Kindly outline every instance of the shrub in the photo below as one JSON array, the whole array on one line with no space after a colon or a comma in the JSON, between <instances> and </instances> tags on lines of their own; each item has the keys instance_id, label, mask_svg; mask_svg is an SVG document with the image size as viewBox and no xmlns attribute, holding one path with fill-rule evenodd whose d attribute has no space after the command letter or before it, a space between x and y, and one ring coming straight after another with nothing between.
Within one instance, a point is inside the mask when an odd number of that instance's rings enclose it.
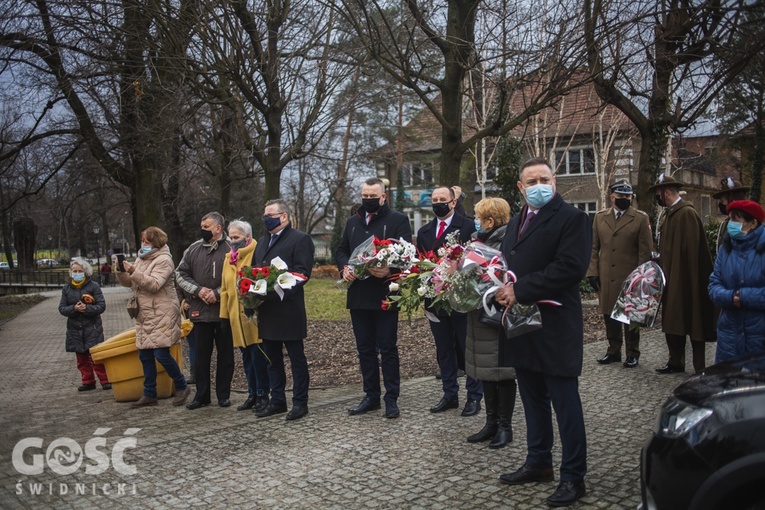
<instances>
[{"instance_id":1,"label":"shrub","mask_svg":"<svg viewBox=\"0 0 765 510\"><path fill-rule=\"evenodd\" d=\"M330 265L321 265L313 268L311 278L318 278L339 279L340 275L338 270L336 266Z\"/></svg>"}]
</instances>

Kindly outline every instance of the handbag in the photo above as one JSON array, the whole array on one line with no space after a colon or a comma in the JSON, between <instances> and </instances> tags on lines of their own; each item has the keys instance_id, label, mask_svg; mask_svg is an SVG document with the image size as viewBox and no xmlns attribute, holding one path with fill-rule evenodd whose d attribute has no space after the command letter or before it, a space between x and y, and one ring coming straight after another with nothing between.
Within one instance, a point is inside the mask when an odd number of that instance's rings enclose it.
<instances>
[{"instance_id":1,"label":"handbag","mask_svg":"<svg viewBox=\"0 0 765 510\"><path fill-rule=\"evenodd\" d=\"M479 322L492 327L503 330L507 339L513 338L541 328L542 327L541 312L536 304L526 305L517 303L510 308L505 308L491 307L490 310L494 313L488 313L485 308L480 308Z\"/></svg>"},{"instance_id":2,"label":"handbag","mask_svg":"<svg viewBox=\"0 0 765 510\"><path fill-rule=\"evenodd\" d=\"M135 319L137 316L139 311L138 302L135 293L129 297L126 305L126 309L131 319Z\"/></svg>"}]
</instances>

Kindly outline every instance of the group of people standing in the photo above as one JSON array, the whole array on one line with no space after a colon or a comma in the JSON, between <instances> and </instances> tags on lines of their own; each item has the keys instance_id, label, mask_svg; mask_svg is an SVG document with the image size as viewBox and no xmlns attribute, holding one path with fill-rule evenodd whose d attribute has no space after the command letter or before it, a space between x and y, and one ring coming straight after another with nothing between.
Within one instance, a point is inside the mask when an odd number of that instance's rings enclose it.
<instances>
[{"instance_id":1,"label":"group of people standing","mask_svg":"<svg viewBox=\"0 0 765 510\"><path fill-rule=\"evenodd\" d=\"M512 485L553 481L553 408L556 415L562 450L559 485L546 500L549 506L568 506L585 495L586 435L578 382L583 362L583 318L579 284L586 275L599 295L609 348L598 364L622 363L622 338L626 346L623 367L633 369L640 363L639 334L609 317L623 281L634 268L656 256L649 217L632 206L633 190L626 181L610 186L610 207L598 213L594 221L560 196L550 163L536 157L521 165L517 186L525 202L519 214L511 217L509 204L499 197L478 201L473 219L464 212L454 188L439 185L430 196L435 218L417 232L417 248L421 253L438 251L452 234L463 244L474 239L500 251L517 278L499 289L494 299L502 306L539 303L543 328L507 340L504 331L479 321L480 311L447 313L426 307L442 381L442 398L429 410L435 414L459 407L459 369L466 370L466 399L461 416L477 415L483 399L487 417L482 429L466 439L469 443L489 442L490 448L503 448L513 439L512 420L517 391L525 411L527 446L526 460L516 471L501 475L500 482ZM214 212L202 217L200 239L187 248L177 269L172 264L165 233L153 226L144 231L138 260L114 271L120 284L132 287L138 300L137 341L145 377L144 395L134 406L156 405L156 359L175 381L175 405L184 404L191 390L168 348L180 339L180 290L194 326L196 394L186 407L191 410L211 405L210 365L213 347L217 350L216 395L219 407L229 407L235 345L241 351L249 395L238 410L252 410L259 418L287 412L283 350L289 354L293 379L292 407L285 419L294 421L308 414L309 373L303 346L307 331L303 284L312 274L314 247L309 235L290 226L288 205L282 199L267 202L263 218L266 233L255 242L249 222L231 221L226 235L224 217ZM662 325L669 352L668 363L656 371L663 374L685 371L685 337L690 336L695 371L705 368L704 342L718 340L717 361L765 349L765 209L738 195L745 187L728 179L717 198L728 217L720 238L718 258L713 266L700 217L679 192L683 184L663 175L651 189L663 211L657 223L656 251L667 281L663 297ZM361 207L348 219L335 257L343 279L349 283L347 298L363 382L363 399L347 413L359 415L385 407L384 418L399 418L400 373L397 343L398 315L396 308L382 309L393 267L369 268L370 277L359 280L348 261L354 249L370 237L412 240L409 218L389 207L384 181L370 177L362 186ZM95 388L95 374L106 389L106 374L88 361L87 348L103 333L98 316L105 306L102 293L87 280L88 264L75 258L72 263L72 282L64 290L59 311L70 318L69 331L86 331L79 322L93 319L93 334L67 337L67 350L77 350L84 390ZM256 311L244 309L237 295L237 276L244 266L268 266L277 256L304 278L280 297L270 291ZM85 291L94 296L91 304L81 303ZM715 306L722 311L717 328Z\"/></svg>"}]
</instances>

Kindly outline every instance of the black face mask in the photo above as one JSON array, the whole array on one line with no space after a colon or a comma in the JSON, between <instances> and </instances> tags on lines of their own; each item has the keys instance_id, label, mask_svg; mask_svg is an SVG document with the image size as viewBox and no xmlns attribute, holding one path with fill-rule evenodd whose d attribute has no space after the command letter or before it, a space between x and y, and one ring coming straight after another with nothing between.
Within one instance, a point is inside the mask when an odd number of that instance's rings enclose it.
<instances>
[{"instance_id":1,"label":"black face mask","mask_svg":"<svg viewBox=\"0 0 765 510\"><path fill-rule=\"evenodd\" d=\"M718 207L721 214L726 215L727 215L727 205L722 203L723 202L718 202Z\"/></svg>"},{"instance_id":2,"label":"black face mask","mask_svg":"<svg viewBox=\"0 0 765 510\"><path fill-rule=\"evenodd\" d=\"M433 203L432 208L436 216L440 218L447 216L450 212L449 203Z\"/></svg>"},{"instance_id":3,"label":"black face mask","mask_svg":"<svg viewBox=\"0 0 765 510\"><path fill-rule=\"evenodd\" d=\"M631 200L627 198L616 198L615 201L615 206L621 211L625 211L629 208L631 204Z\"/></svg>"},{"instance_id":4,"label":"black face mask","mask_svg":"<svg viewBox=\"0 0 765 510\"><path fill-rule=\"evenodd\" d=\"M664 207L665 205L663 197L661 195L657 194L656 196L655 194L655 200L658 205Z\"/></svg>"},{"instance_id":5,"label":"black face mask","mask_svg":"<svg viewBox=\"0 0 765 510\"><path fill-rule=\"evenodd\" d=\"M362 198L362 206L365 212L370 214L374 214L379 210L381 206L378 198Z\"/></svg>"},{"instance_id":6,"label":"black face mask","mask_svg":"<svg viewBox=\"0 0 765 510\"><path fill-rule=\"evenodd\" d=\"M209 230L203 229L201 229L201 233L200 231L201 236L204 241L209 243L212 240L213 236L213 232Z\"/></svg>"},{"instance_id":7,"label":"black face mask","mask_svg":"<svg viewBox=\"0 0 765 510\"><path fill-rule=\"evenodd\" d=\"M281 224L281 220L279 216L275 217L265 216L263 217L264 223L266 230L270 232L272 230L276 228Z\"/></svg>"}]
</instances>

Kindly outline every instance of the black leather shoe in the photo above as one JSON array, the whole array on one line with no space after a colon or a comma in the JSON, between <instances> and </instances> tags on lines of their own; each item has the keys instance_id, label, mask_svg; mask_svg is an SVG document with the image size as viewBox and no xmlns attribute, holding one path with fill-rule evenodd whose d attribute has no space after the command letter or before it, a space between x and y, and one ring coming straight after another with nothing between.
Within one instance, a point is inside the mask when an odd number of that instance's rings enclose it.
<instances>
[{"instance_id":1,"label":"black leather shoe","mask_svg":"<svg viewBox=\"0 0 765 510\"><path fill-rule=\"evenodd\" d=\"M193 401L186 405L186 409L193 410L208 406L211 404L209 403L204 403L194 400Z\"/></svg>"},{"instance_id":2,"label":"black leather shoe","mask_svg":"<svg viewBox=\"0 0 765 510\"><path fill-rule=\"evenodd\" d=\"M606 355L596 361L600 364L609 364L615 362L621 362L621 356L606 354Z\"/></svg>"},{"instance_id":3,"label":"black leather shoe","mask_svg":"<svg viewBox=\"0 0 765 510\"><path fill-rule=\"evenodd\" d=\"M442 375L440 371L435 374L435 378L438 380L441 380L442 379Z\"/></svg>"},{"instance_id":4,"label":"black leather shoe","mask_svg":"<svg viewBox=\"0 0 765 510\"><path fill-rule=\"evenodd\" d=\"M555 492L547 498L548 505L554 507L562 507L571 505L586 494L586 490L584 482L582 481L578 483L568 482L561 482Z\"/></svg>"},{"instance_id":5,"label":"black leather shoe","mask_svg":"<svg viewBox=\"0 0 765 510\"><path fill-rule=\"evenodd\" d=\"M278 414L287 412L287 407L286 403L276 404L270 403L263 409L254 413L258 417L266 417Z\"/></svg>"},{"instance_id":6,"label":"black leather shoe","mask_svg":"<svg viewBox=\"0 0 765 510\"><path fill-rule=\"evenodd\" d=\"M246 410L251 409L253 408L256 402L256 398L254 395L250 395L245 401L244 403L236 407L237 411L242 411Z\"/></svg>"},{"instance_id":7,"label":"black leather shoe","mask_svg":"<svg viewBox=\"0 0 765 510\"><path fill-rule=\"evenodd\" d=\"M430 408L430 413L440 413L445 411L449 409L456 409L459 405L457 397L453 397L448 399L443 397L434 407Z\"/></svg>"},{"instance_id":8,"label":"black leather shoe","mask_svg":"<svg viewBox=\"0 0 765 510\"><path fill-rule=\"evenodd\" d=\"M659 368L656 369L656 372L660 374L683 373L685 372L684 367L678 367L668 364L663 367Z\"/></svg>"},{"instance_id":9,"label":"black leather shoe","mask_svg":"<svg viewBox=\"0 0 765 510\"><path fill-rule=\"evenodd\" d=\"M481 408L479 400L468 399L461 413L461 416L466 417L477 415Z\"/></svg>"},{"instance_id":10,"label":"black leather shoe","mask_svg":"<svg viewBox=\"0 0 765 510\"><path fill-rule=\"evenodd\" d=\"M350 415L358 415L366 413L370 411L377 410L381 409L380 400L375 400L367 396L361 401L359 405L354 408L347 409Z\"/></svg>"},{"instance_id":11,"label":"black leather shoe","mask_svg":"<svg viewBox=\"0 0 765 510\"><path fill-rule=\"evenodd\" d=\"M457 377L460 378L464 377L466 376L466 372L464 370L460 369L458 371Z\"/></svg>"},{"instance_id":12,"label":"black leather shoe","mask_svg":"<svg viewBox=\"0 0 765 510\"><path fill-rule=\"evenodd\" d=\"M308 414L308 410L307 406L299 404L293 404L292 408L286 416L286 420L289 421L300 419Z\"/></svg>"},{"instance_id":13,"label":"black leather shoe","mask_svg":"<svg viewBox=\"0 0 765 510\"><path fill-rule=\"evenodd\" d=\"M391 419L400 417L400 411L398 407L396 402L386 402L385 417Z\"/></svg>"},{"instance_id":14,"label":"black leather shoe","mask_svg":"<svg viewBox=\"0 0 765 510\"><path fill-rule=\"evenodd\" d=\"M108 390L112 389L112 384L110 383L105 383L107 384L103 384L102 387L103 390Z\"/></svg>"},{"instance_id":15,"label":"black leather shoe","mask_svg":"<svg viewBox=\"0 0 765 510\"><path fill-rule=\"evenodd\" d=\"M262 395L264 396L257 396L255 402L253 409L253 413L259 411L263 409L268 405L269 401L269 400L268 396Z\"/></svg>"},{"instance_id":16,"label":"black leather shoe","mask_svg":"<svg viewBox=\"0 0 765 510\"><path fill-rule=\"evenodd\" d=\"M630 356L631 357L627 357L623 365L626 368L636 368L638 365L638 360L636 357L632 357Z\"/></svg>"},{"instance_id":17,"label":"black leather shoe","mask_svg":"<svg viewBox=\"0 0 765 510\"><path fill-rule=\"evenodd\" d=\"M81 392L93 390L97 389L95 384L88 384L86 385L82 385L78 387L78 391Z\"/></svg>"},{"instance_id":18,"label":"black leather shoe","mask_svg":"<svg viewBox=\"0 0 765 510\"><path fill-rule=\"evenodd\" d=\"M501 475L499 480L503 483L510 485L516 485L539 482L549 482L554 480L554 473L552 467L539 469L531 468L525 464L515 472Z\"/></svg>"},{"instance_id":19,"label":"black leather shoe","mask_svg":"<svg viewBox=\"0 0 765 510\"><path fill-rule=\"evenodd\" d=\"M489 445L489 449L495 449L504 448L507 444L513 440L513 433L511 427L504 427L500 426L497 430Z\"/></svg>"},{"instance_id":20,"label":"black leather shoe","mask_svg":"<svg viewBox=\"0 0 765 510\"><path fill-rule=\"evenodd\" d=\"M219 407L229 407L231 406L231 402L230 399L223 399L225 400L220 400L218 403Z\"/></svg>"}]
</instances>

